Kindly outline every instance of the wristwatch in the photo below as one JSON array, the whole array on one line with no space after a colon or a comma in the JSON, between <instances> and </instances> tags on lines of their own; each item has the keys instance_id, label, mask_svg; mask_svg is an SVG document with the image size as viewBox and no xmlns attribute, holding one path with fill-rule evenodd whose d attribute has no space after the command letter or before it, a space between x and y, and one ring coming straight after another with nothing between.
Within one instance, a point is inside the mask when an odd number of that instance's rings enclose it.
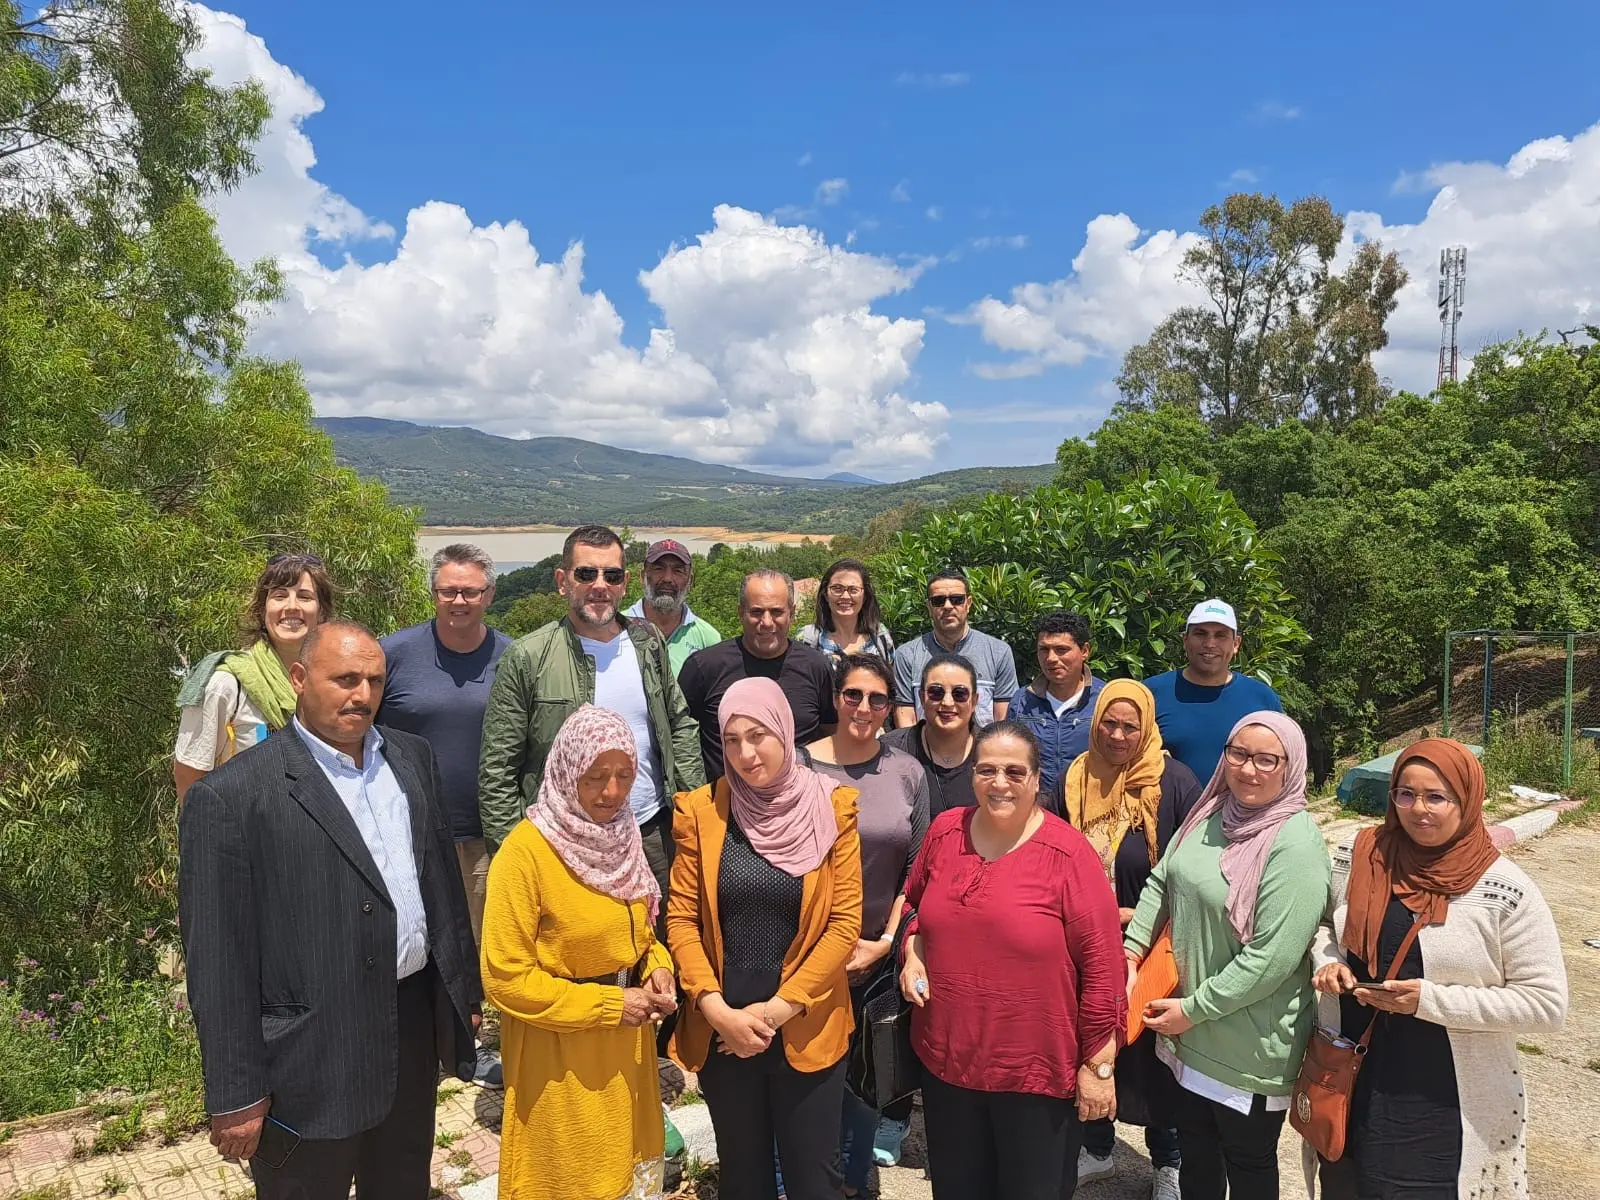
<instances>
[{"instance_id":1,"label":"wristwatch","mask_svg":"<svg viewBox=\"0 0 1600 1200\"><path fill-rule=\"evenodd\" d=\"M1085 1064L1092 1067L1093 1072L1097 1079L1104 1081L1112 1079L1114 1075L1114 1064L1111 1062L1096 1064Z\"/></svg>"}]
</instances>

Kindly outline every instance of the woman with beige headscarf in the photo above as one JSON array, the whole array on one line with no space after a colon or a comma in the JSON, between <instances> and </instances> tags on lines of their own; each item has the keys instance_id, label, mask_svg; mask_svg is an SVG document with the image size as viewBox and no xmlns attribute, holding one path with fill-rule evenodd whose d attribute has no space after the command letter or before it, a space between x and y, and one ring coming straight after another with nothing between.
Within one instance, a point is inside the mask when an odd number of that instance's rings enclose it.
<instances>
[{"instance_id":1,"label":"woman with beige headscarf","mask_svg":"<svg viewBox=\"0 0 1600 1200\"><path fill-rule=\"evenodd\" d=\"M1115 680L1106 684L1098 698L1091 727L1089 749L1074 761L1060 784L1060 809L1101 856L1116 895L1124 927L1132 917L1155 863L1201 794L1201 785L1189 768L1165 753L1151 692L1137 680ZM1153 1200L1177 1200L1180 1158L1175 1111L1175 1083L1170 1072L1155 1057L1155 1035L1147 1031L1123 1050L1116 1063L1117 1120L1145 1126L1145 1139L1154 1171ZM1114 1124L1110 1119L1085 1122L1078 1168L1079 1183L1113 1173Z\"/></svg>"},{"instance_id":2,"label":"woman with beige headscarf","mask_svg":"<svg viewBox=\"0 0 1600 1200\"><path fill-rule=\"evenodd\" d=\"M1354 1092L1343 1159L1324 1168L1324 1195L1330 1200L1400 1196L1408 1200L1454 1200L1459 1196L1527 1197L1526 1141L1527 1105L1518 1064L1517 1037L1560 1028L1568 999L1559 938L1549 908L1532 879L1497 850L1482 819L1487 787L1482 767L1468 748L1452 739L1429 738L1404 749L1396 761L1385 821L1358 834L1352 848L1335 856L1332 905L1312 950L1322 1023L1355 1041L1376 1021ZM1404 949L1394 979L1383 981Z\"/></svg>"}]
</instances>

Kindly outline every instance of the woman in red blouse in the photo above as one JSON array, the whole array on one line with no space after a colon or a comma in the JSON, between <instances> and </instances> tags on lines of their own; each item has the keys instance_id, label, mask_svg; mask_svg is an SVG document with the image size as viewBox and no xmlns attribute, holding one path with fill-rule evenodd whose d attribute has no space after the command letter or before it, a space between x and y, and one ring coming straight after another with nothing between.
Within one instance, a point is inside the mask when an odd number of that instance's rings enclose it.
<instances>
[{"instance_id":1,"label":"woman in red blouse","mask_svg":"<svg viewBox=\"0 0 1600 1200\"><path fill-rule=\"evenodd\" d=\"M900 987L913 1005L912 1042L926 1072L923 1092L929 1166L935 1200L1060 1200L1074 1189L1082 1121L1115 1116L1113 1061L1126 1025L1126 977L1117 904L1098 856L1080 832L1037 805L1039 749L1032 732L1008 719L978 733L973 774L978 807L945 811L930 826L905 891L917 914L906 947Z\"/></svg>"}]
</instances>

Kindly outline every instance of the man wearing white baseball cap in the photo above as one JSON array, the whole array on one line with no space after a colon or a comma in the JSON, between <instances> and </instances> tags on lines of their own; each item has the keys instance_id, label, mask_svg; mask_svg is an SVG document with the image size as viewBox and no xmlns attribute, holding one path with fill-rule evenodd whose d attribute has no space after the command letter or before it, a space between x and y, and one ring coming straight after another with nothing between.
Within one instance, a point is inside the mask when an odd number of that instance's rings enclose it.
<instances>
[{"instance_id":1,"label":"man wearing white baseball cap","mask_svg":"<svg viewBox=\"0 0 1600 1200\"><path fill-rule=\"evenodd\" d=\"M1203 784L1212 778L1231 730L1240 718L1260 710L1283 711L1282 701L1271 687L1251 677L1234 673L1231 667L1242 643L1233 606L1220 599L1208 599L1194 606L1187 618L1183 642L1187 665L1181 670L1165 672L1144 681L1155 698L1157 724L1168 752L1191 769Z\"/></svg>"}]
</instances>

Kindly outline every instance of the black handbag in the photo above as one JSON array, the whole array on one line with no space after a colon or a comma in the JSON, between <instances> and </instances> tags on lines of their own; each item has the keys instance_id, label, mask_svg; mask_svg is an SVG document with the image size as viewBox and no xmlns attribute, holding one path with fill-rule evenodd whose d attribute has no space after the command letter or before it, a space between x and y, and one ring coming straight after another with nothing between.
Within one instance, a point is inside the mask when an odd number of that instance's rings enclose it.
<instances>
[{"instance_id":1,"label":"black handbag","mask_svg":"<svg viewBox=\"0 0 1600 1200\"><path fill-rule=\"evenodd\" d=\"M886 970L881 970L861 989L856 1017L857 1026L846 1068L846 1082L853 1092L871 1107L880 1110L918 1090L921 1085L921 1067L911 1043L911 1005L901 996L897 969L892 969L895 958L891 956Z\"/></svg>"}]
</instances>

